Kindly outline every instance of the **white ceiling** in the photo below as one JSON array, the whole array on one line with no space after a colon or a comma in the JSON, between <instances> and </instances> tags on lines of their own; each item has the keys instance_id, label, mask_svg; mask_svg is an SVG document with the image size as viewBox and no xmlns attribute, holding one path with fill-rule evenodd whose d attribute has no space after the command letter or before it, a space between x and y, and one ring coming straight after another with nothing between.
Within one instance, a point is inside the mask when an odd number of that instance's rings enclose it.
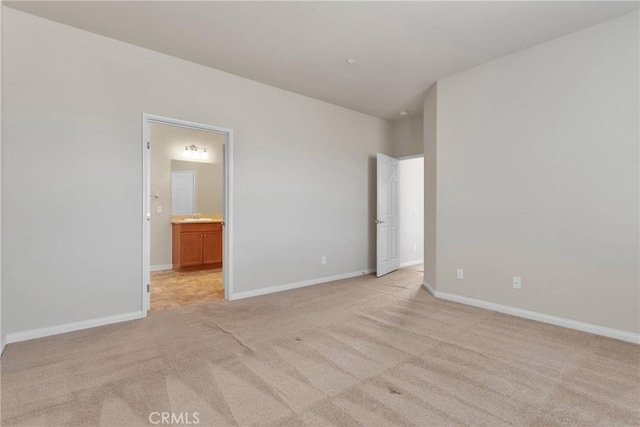
<instances>
[{"instance_id":1,"label":"white ceiling","mask_svg":"<svg viewBox=\"0 0 640 427\"><path fill-rule=\"evenodd\" d=\"M396 119L400 110L420 111L423 93L437 79L500 57L565 35L637 9L638 2L593 1L433 2L151 2L108 1L104 2L12 1L4 4L17 9L110 37L386 119ZM351 57L358 62L348 66L345 61Z\"/></svg>"}]
</instances>

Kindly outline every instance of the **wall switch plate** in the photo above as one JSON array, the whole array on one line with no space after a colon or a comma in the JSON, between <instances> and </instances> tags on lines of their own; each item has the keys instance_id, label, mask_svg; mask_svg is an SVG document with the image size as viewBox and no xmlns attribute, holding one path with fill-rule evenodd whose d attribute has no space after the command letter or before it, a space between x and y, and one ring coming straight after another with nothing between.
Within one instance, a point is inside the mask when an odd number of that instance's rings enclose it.
<instances>
[{"instance_id":1,"label":"wall switch plate","mask_svg":"<svg viewBox=\"0 0 640 427\"><path fill-rule=\"evenodd\" d=\"M513 288L517 289L521 289L522 280L521 277L514 276L513 279Z\"/></svg>"},{"instance_id":2,"label":"wall switch plate","mask_svg":"<svg viewBox=\"0 0 640 427\"><path fill-rule=\"evenodd\" d=\"M163 210L162 206L157 206L156 210L157 214L162 214Z\"/></svg>"},{"instance_id":3,"label":"wall switch plate","mask_svg":"<svg viewBox=\"0 0 640 427\"><path fill-rule=\"evenodd\" d=\"M456 274L457 279L463 279L464 277L464 273L463 269L458 268L457 271L457 276Z\"/></svg>"},{"instance_id":4,"label":"wall switch plate","mask_svg":"<svg viewBox=\"0 0 640 427\"><path fill-rule=\"evenodd\" d=\"M326 256L322 256L321 261L322 264L327 264L327 258Z\"/></svg>"}]
</instances>

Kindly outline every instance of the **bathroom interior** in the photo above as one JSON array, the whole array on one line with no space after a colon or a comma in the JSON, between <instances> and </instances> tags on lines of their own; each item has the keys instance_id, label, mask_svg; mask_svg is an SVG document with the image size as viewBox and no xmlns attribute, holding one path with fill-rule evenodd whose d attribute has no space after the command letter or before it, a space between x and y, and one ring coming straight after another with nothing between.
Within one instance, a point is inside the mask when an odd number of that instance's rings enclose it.
<instances>
[{"instance_id":1,"label":"bathroom interior","mask_svg":"<svg viewBox=\"0 0 640 427\"><path fill-rule=\"evenodd\" d=\"M223 150L226 135L217 133L157 123L151 123L150 128L151 149L150 154L150 241L151 299L150 312L154 312L204 302L224 299L224 289L222 264L223 254Z\"/></svg>"}]
</instances>

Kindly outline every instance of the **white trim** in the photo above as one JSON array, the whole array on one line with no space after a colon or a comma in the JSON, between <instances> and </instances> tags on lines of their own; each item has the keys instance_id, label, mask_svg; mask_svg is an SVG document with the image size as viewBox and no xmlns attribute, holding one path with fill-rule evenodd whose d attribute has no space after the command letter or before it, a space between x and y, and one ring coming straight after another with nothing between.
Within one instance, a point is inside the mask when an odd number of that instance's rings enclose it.
<instances>
[{"instance_id":1,"label":"white trim","mask_svg":"<svg viewBox=\"0 0 640 427\"><path fill-rule=\"evenodd\" d=\"M423 281L423 285L431 295L437 298L436 292L432 286L426 281Z\"/></svg>"},{"instance_id":2,"label":"white trim","mask_svg":"<svg viewBox=\"0 0 640 427\"><path fill-rule=\"evenodd\" d=\"M143 182L142 205L142 245L143 249L142 258L141 311L145 318L150 306L150 296L147 295L147 286L150 286L150 219L151 215L150 186L150 151L148 145L150 142L150 131L149 120L146 114L142 114L142 142L141 146L142 150L143 168L142 178Z\"/></svg>"},{"instance_id":3,"label":"white trim","mask_svg":"<svg viewBox=\"0 0 640 427\"><path fill-rule=\"evenodd\" d=\"M224 153L224 205L223 252L223 280L225 291L225 299L230 300L233 293L233 150L234 134L232 129L208 125L143 113L142 118L143 184L143 192L142 197L143 209L142 222L143 226L142 241L143 245L142 264L142 299L141 310L145 318L149 309L146 287L150 282L150 226L148 218L150 214L150 154L146 144L150 139L150 123L156 123L224 134L226 138Z\"/></svg>"},{"instance_id":4,"label":"white trim","mask_svg":"<svg viewBox=\"0 0 640 427\"><path fill-rule=\"evenodd\" d=\"M420 259L419 260L407 261L409 262L400 263L400 268L412 266L422 264L424 263L424 260Z\"/></svg>"},{"instance_id":5,"label":"white trim","mask_svg":"<svg viewBox=\"0 0 640 427\"><path fill-rule=\"evenodd\" d=\"M5 343L9 344L39 338L71 332L91 328L143 318L143 313L139 312L132 312L118 315L110 316L82 321L63 324L51 327L42 328L7 334Z\"/></svg>"},{"instance_id":6,"label":"white trim","mask_svg":"<svg viewBox=\"0 0 640 427\"><path fill-rule=\"evenodd\" d=\"M223 228L223 278L225 297L226 300L230 300L233 293L233 228L234 222L233 205L233 169L234 163L233 159L234 137L234 132L230 129L224 129L227 135L226 140L223 163L224 167L224 194L223 198L224 208L223 212L225 224Z\"/></svg>"},{"instance_id":7,"label":"white trim","mask_svg":"<svg viewBox=\"0 0 640 427\"><path fill-rule=\"evenodd\" d=\"M172 270L173 268L173 264L167 264L163 265L154 265L150 266L150 271L157 271Z\"/></svg>"},{"instance_id":8,"label":"white trim","mask_svg":"<svg viewBox=\"0 0 640 427\"><path fill-rule=\"evenodd\" d=\"M232 294L230 300L236 300L274 293L284 291L305 287L351 278L367 275L375 272L375 269L368 269L339 275L338 275L304 281L258 289L257 290L242 292L236 294Z\"/></svg>"},{"instance_id":9,"label":"white trim","mask_svg":"<svg viewBox=\"0 0 640 427\"><path fill-rule=\"evenodd\" d=\"M6 335L5 337L2 337L0 344L0 357L1 357L6 347L7 341Z\"/></svg>"},{"instance_id":10,"label":"white trim","mask_svg":"<svg viewBox=\"0 0 640 427\"><path fill-rule=\"evenodd\" d=\"M468 297L438 291L433 289L428 282L424 281L423 285L433 296L437 298L485 309L524 318L550 324L621 340L637 344L640 344L640 334L620 330L579 321L527 310Z\"/></svg>"}]
</instances>

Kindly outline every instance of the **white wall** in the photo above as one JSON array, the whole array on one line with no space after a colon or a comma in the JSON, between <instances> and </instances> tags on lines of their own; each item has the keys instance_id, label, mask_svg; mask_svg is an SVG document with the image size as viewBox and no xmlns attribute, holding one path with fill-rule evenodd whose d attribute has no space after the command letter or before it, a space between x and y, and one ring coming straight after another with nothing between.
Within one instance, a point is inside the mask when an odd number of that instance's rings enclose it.
<instances>
[{"instance_id":1,"label":"white wall","mask_svg":"<svg viewBox=\"0 0 640 427\"><path fill-rule=\"evenodd\" d=\"M172 265L171 186L171 170L192 170L196 172L196 211L203 214L222 216L223 202L222 147L226 139L225 135L216 133L160 124L153 122L150 126L150 137L152 144L150 155L150 194L157 194L159 198L151 198L150 203L151 218L150 227L150 265L156 267ZM193 144L207 149L208 159L204 160L174 162L184 159L184 146ZM162 207L162 212L158 213L158 207Z\"/></svg>"},{"instance_id":2,"label":"white wall","mask_svg":"<svg viewBox=\"0 0 640 427\"><path fill-rule=\"evenodd\" d=\"M441 291L634 333L640 332L639 245L639 44L638 13L634 13L440 80L437 86L437 281L431 284ZM522 276L522 290L512 289L512 276ZM464 268L465 280L455 280L456 268Z\"/></svg>"},{"instance_id":3,"label":"white wall","mask_svg":"<svg viewBox=\"0 0 640 427\"><path fill-rule=\"evenodd\" d=\"M415 116L406 118L400 118L392 123L392 140L393 142L392 153L394 157L410 156L423 154L423 115L420 114Z\"/></svg>"},{"instance_id":4,"label":"white wall","mask_svg":"<svg viewBox=\"0 0 640 427\"><path fill-rule=\"evenodd\" d=\"M424 218L423 214L424 206L424 158L420 158L401 160L399 163L399 215L400 253L400 263L406 265L419 263L423 263L424 237Z\"/></svg>"},{"instance_id":5,"label":"white wall","mask_svg":"<svg viewBox=\"0 0 640 427\"><path fill-rule=\"evenodd\" d=\"M0 246L0 356L1 356L5 346L5 340L4 323L3 319L5 310L3 308L3 304L1 296L3 292L4 285L2 279L2 259L1 244ZM2 186L1 178L2 174L2 139L3 131L2 120L0 120L0 189ZM3 22L3 8L0 4L0 50L2 46ZM0 242L2 239L2 211L1 196L0 199ZM2 88L0 84L0 119L2 116ZM2 80L2 55L0 51L0 83Z\"/></svg>"},{"instance_id":6,"label":"white wall","mask_svg":"<svg viewBox=\"0 0 640 427\"><path fill-rule=\"evenodd\" d=\"M235 226L234 261L235 292L243 292L373 268L375 261L375 152L390 153L390 125L386 121L215 70L5 8L3 59L4 130L2 195L4 208L3 267L6 333L12 333L125 313L138 313L141 306L142 196L141 116L143 112L234 129ZM321 265L321 256L327 256L328 265Z\"/></svg>"}]
</instances>

